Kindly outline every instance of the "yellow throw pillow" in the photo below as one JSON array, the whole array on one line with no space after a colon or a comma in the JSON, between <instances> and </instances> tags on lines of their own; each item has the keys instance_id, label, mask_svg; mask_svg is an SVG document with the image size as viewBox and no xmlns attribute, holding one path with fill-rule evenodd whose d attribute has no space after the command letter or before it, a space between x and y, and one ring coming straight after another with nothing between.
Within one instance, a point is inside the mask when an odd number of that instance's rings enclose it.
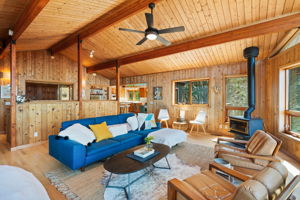
<instances>
[{"instance_id":1,"label":"yellow throw pillow","mask_svg":"<svg viewBox=\"0 0 300 200\"><path fill-rule=\"evenodd\" d=\"M112 138L113 137L107 126L106 122L102 122L104 123L93 125L89 125L89 126L95 135L96 139L96 142L110 138Z\"/></svg>"}]
</instances>

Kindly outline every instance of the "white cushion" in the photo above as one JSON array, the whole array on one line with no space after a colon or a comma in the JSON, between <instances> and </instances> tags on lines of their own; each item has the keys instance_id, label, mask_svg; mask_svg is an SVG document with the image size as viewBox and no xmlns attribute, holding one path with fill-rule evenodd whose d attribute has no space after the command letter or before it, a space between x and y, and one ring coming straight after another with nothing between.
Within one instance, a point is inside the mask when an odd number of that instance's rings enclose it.
<instances>
[{"instance_id":1,"label":"white cushion","mask_svg":"<svg viewBox=\"0 0 300 200\"><path fill-rule=\"evenodd\" d=\"M88 128L78 123L76 123L62 131L57 135L62 136L64 136L62 137L68 136L70 140L73 140L81 144L86 145L89 143L93 142L96 139L94 133Z\"/></svg>"},{"instance_id":2,"label":"white cushion","mask_svg":"<svg viewBox=\"0 0 300 200\"><path fill-rule=\"evenodd\" d=\"M127 121L131 128L131 130L135 131L136 130L139 128L138 120L136 116L132 116L132 117L127 118Z\"/></svg>"},{"instance_id":3,"label":"white cushion","mask_svg":"<svg viewBox=\"0 0 300 200\"><path fill-rule=\"evenodd\" d=\"M122 123L120 124L116 124L107 126L110 127L108 128L122 125L126 125L127 132L128 132L132 130L130 124L128 123Z\"/></svg>"},{"instance_id":4,"label":"white cushion","mask_svg":"<svg viewBox=\"0 0 300 200\"><path fill-rule=\"evenodd\" d=\"M174 146L179 143L184 142L187 140L187 135L184 131L175 129L165 128L163 128L157 131L152 132L147 136L153 136L154 138L152 141L152 142L157 143L168 145L170 147Z\"/></svg>"},{"instance_id":5,"label":"white cushion","mask_svg":"<svg viewBox=\"0 0 300 200\"><path fill-rule=\"evenodd\" d=\"M126 134L128 133L127 128L127 123L123 124L118 124L110 126L108 126L110 132L112 133L113 137L116 137L120 135Z\"/></svg>"}]
</instances>

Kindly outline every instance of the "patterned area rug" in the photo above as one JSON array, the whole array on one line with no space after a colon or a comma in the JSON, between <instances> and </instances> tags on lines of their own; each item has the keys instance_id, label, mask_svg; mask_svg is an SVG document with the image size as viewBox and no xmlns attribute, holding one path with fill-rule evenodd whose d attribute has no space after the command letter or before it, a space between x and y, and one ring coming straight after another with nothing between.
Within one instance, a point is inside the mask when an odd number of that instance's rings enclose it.
<instances>
[{"instance_id":1,"label":"patterned area rug","mask_svg":"<svg viewBox=\"0 0 300 200\"><path fill-rule=\"evenodd\" d=\"M167 197L167 181L174 178L184 179L204 169L208 169L208 165L213 159L213 148L189 143L182 143L172 148L171 153L167 156L171 166L171 170L161 169L154 169L153 171L136 182L131 187L131 199L142 199L165 200ZM107 180L109 174L103 167L103 163L99 162L87 167L85 173L78 170L72 171L66 167L62 167L54 171L49 172L45 175L57 189L67 197L67 199L78 200L82 199L83 200L104 199L108 200L112 199L116 200L125 198L124 191L110 188L105 190L104 186ZM121 176L115 175L112 179L111 185L116 184L121 185L127 181L127 176ZM163 159L156 164L162 166L166 165L165 160ZM143 171L131 175L132 179Z\"/></svg>"}]
</instances>

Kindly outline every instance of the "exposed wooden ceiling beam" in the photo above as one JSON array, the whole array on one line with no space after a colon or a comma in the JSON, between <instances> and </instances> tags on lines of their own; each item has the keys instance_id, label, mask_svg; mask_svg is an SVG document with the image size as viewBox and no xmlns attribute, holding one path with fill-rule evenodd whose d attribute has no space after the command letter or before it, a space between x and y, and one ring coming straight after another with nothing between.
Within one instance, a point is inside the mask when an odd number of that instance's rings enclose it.
<instances>
[{"instance_id":1,"label":"exposed wooden ceiling beam","mask_svg":"<svg viewBox=\"0 0 300 200\"><path fill-rule=\"evenodd\" d=\"M62 40L55 44L49 49L53 54L61 51L69 47L77 42L77 40L78 36L79 36L81 40L82 40L95 34L99 32L104 29L109 27L116 23L121 21L135 14L148 6L148 4L152 2L156 2L158 0L132 0L130 1L126 1L115 8L106 13L84 27L78 30Z\"/></svg>"},{"instance_id":2,"label":"exposed wooden ceiling beam","mask_svg":"<svg viewBox=\"0 0 300 200\"><path fill-rule=\"evenodd\" d=\"M31 0L31 1L27 6L24 11L19 18L15 24L12 29L13 30L13 34L12 38L5 40L3 47L0 51L0 57L1 59L4 55L12 39L13 40L17 40L32 22L38 15L43 9L47 4L50 1L48 0Z\"/></svg>"},{"instance_id":3,"label":"exposed wooden ceiling beam","mask_svg":"<svg viewBox=\"0 0 300 200\"><path fill-rule=\"evenodd\" d=\"M165 56L173 54L191 50L224 43L247 38L253 37L274 32L290 30L291 29L300 26L300 12L297 12L267 20L262 21L249 25L240 27L222 32L197 39L183 42L166 47L161 48L148 51L138 54L128 56L117 59L119 64L122 65L133 63L146 60ZM86 70L90 73L108 68L115 67L116 61L109 61L104 63L100 63L90 67Z\"/></svg>"},{"instance_id":4,"label":"exposed wooden ceiling beam","mask_svg":"<svg viewBox=\"0 0 300 200\"><path fill-rule=\"evenodd\" d=\"M299 28L295 28L291 30L290 30L276 46L272 51L269 56L269 58L273 57L279 53L280 53L283 48L284 48L293 41L294 38L300 33L300 29Z\"/></svg>"}]
</instances>

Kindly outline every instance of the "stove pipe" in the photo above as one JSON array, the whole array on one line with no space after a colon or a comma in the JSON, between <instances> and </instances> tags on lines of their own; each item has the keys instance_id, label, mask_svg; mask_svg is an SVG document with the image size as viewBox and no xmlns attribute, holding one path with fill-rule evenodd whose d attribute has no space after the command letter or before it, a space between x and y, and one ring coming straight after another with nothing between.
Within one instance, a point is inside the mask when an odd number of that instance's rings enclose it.
<instances>
[{"instance_id":1,"label":"stove pipe","mask_svg":"<svg viewBox=\"0 0 300 200\"><path fill-rule=\"evenodd\" d=\"M259 48L257 47L249 47L245 49L244 50L244 56L247 60L248 76L248 108L244 113L244 118L249 119L251 119L251 114L255 109L255 57L257 57L259 53Z\"/></svg>"}]
</instances>

